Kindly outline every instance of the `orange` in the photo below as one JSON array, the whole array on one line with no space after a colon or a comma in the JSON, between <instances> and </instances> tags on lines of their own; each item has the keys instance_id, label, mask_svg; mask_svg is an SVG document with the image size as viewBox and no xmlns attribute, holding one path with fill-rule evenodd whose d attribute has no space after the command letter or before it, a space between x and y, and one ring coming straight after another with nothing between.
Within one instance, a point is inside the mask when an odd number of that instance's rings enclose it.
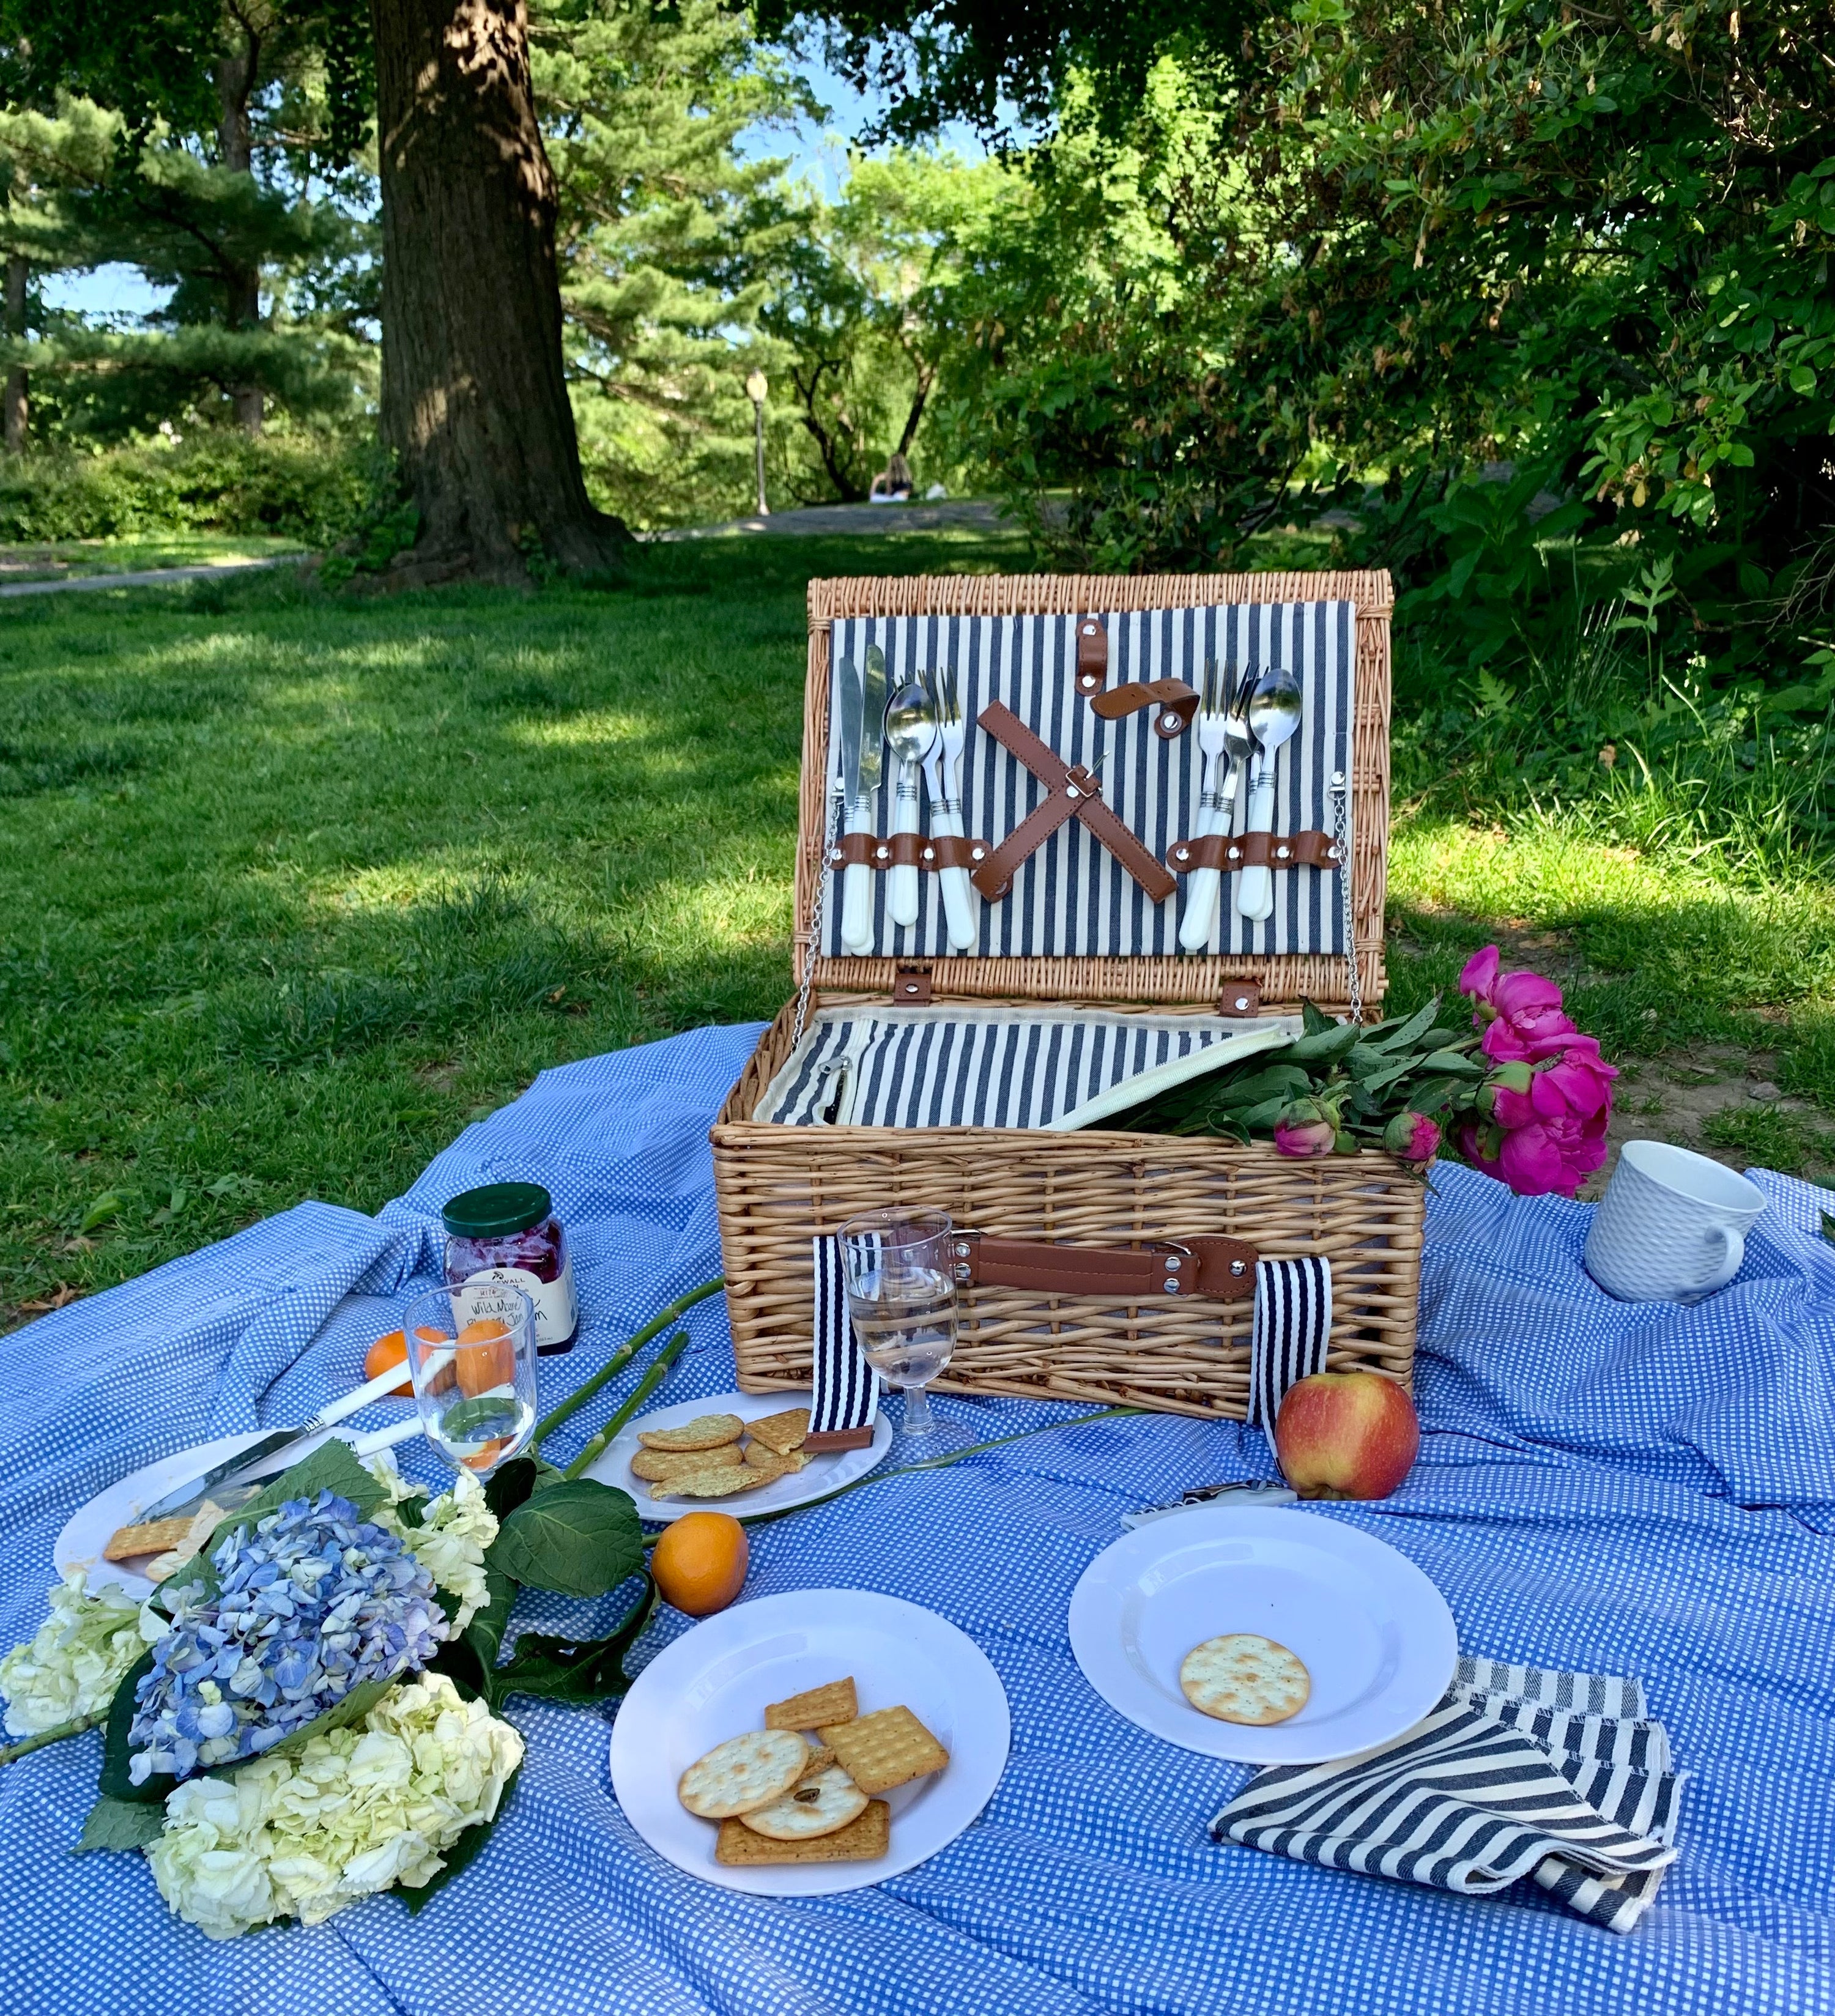
<instances>
[{"instance_id":1,"label":"orange","mask_svg":"<svg viewBox=\"0 0 1835 2016\"><path fill-rule=\"evenodd\" d=\"M467 1396L478 1396L513 1381L514 1371L513 1341L502 1322L493 1319L469 1323L459 1332L456 1340L455 1367L459 1384Z\"/></svg>"},{"instance_id":2,"label":"orange","mask_svg":"<svg viewBox=\"0 0 1835 2016\"><path fill-rule=\"evenodd\" d=\"M405 1366L407 1343L403 1331L398 1330L381 1335L369 1346L362 1366L365 1381L374 1379L394 1366ZM387 1397L413 1398L412 1381L405 1380L402 1384L389 1390Z\"/></svg>"},{"instance_id":3,"label":"orange","mask_svg":"<svg viewBox=\"0 0 1835 2016\"><path fill-rule=\"evenodd\" d=\"M736 1600L743 1589L748 1568L749 1545L745 1528L732 1515L714 1511L694 1511L667 1526L653 1552L652 1570L664 1600L690 1616L703 1617L722 1609Z\"/></svg>"}]
</instances>

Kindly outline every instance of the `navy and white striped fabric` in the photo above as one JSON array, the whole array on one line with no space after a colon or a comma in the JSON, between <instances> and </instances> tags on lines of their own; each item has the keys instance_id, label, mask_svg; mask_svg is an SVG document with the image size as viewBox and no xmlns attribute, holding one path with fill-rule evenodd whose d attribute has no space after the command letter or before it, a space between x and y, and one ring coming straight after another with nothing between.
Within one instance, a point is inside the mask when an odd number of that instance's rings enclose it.
<instances>
[{"instance_id":1,"label":"navy and white striped fabric","mask_svg":"<svg viewBox=\"0 0 1835 2016\"><path fill-rule=\"evenodd\" d=\"M845 1266L838 1237L819 1236L811 1240L815 1288L812 1394L809 1426L811 1433L826 1433L869 1426L876 1419L880 1388L879 1378L864 1356L851 1323L846 1294Z\"/></svg>"},{"instance_id":2,"label":"navy and white striped fabric","mask_svg":"<svg viewBox=\"0 0 1835 2016\"><path fill-rule=\"evenodd\" d=\"M1527 1877L1585 1917L1617 1932L1629 1931L1653 1901L1664 1872L1674 1861L1680 1787L1664 1726L1643 1715L1643 1690L1635 1679L1520 1667L1502 1669L1503 1687L1495 1662L1464 1658L1439 1706L1416 1728L1379 1748L1327 1764L1265 1769L1211 1822L1211 1837L1330 1868L1380 1875L1468 1895L1491 1895Z\"/></svg>"},{"instance_id":3,"label":"navy and white striped fabric","mask_svg":"<svg viewBox=\"0 0 1835 2016\"><path fill-rule=\"evenodd\" d=\"M832 625L831 668L863 662L869 644L885 652L889 688L916 670L953 667L968 732L961 777L966 833L998 844L1045 797L1045 787L975 723L990 700L1001 700L1067 761L1098 769L1104 798L1156 858L1196 830L1202 761L1195 731L1168 742L1154 733L1150 707L1112 723L1099 719L1074 687L1076 616L843 617ZM1206 660L1242 669L1283 664L1300 677L1306 707L1301 729L1277 758L1274 831L1334 830L1330 778L1350 776L1355 704L1355 608L1348 601L1236 605L1101 615L1109 639L1109 686L1174 677L1199 688ZM1019 869L1006 898L977 905L980 935L964 956L1178 955L1178 897L1156 905L1079 821L1069 821ZM1267 921L1251 924L1236 915L1227 882L1209 948L1234 954L1344 952L1340 870L1300 869L1275 874L1276 910ZM950 954L937 877L920 874L920 913L914 926L898 927L885 914L886 876L875 875L873 954ZM843 956L839 884L827 891L823 951ZM895 769L889 754L874 808L880 834L890 833ZM831 713L828 762L832 780L842 776L838 710ZM1247 785L1237 798L1236 830L1247 818Z\"/></svg>"},{"instance_id":4,"label":"navy and white striped fabric","mask_svg":"<svg viewBox=\"0 0 1835 2016\"><path fill-rule=\"evenodd\" d=\"M1325 1369L1332 1316L1331 1270L1328 1257L1308 1255L1290 1259L1258 1261L1251 1334L1250 1379L1247 1424L1262 1427L1272 1442L1280 1404L1289 1388L1299 1380Z\"/></svg>"},{"instance_id":5,"label":"navy and white striped fabric","mask_svg":"<svg viewBox=\"0 0 1835 2016\"><path fill-rule=\"evenodd\" d=\"M929 1127L967 1125L1016 1128L1045 1127L1130 1078L1243 1033L1243 1024L1217 1018L1122 1014L1081 1010L971 1010L949 1008L820 1010L810 1032L767 1090L755 1117L781 1124Z\"/></svg>"}]
</instances>

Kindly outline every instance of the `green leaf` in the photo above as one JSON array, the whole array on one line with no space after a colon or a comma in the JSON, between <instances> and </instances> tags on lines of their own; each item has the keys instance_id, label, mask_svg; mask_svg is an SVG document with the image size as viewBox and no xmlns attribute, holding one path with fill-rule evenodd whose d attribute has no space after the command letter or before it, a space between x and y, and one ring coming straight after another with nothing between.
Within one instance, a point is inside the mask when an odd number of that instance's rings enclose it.
<instances>
[{"instance_id":1,"label":"green leaf","mask_svg":"<svg viewBox=\"0 0 1835 2016\"><path fill-rule=\"evenodd\" d=\"M1824 1210L1821 1214L1820 1229L1822 1236L1826 1241L1835 1245L1835 1215Z\"/></svg>"},{"instance_id":2,"label":"green leaf","mask_svg":"<svg viewBox=\"0 0 1835 2016\"><path fill-rule=\"evenodd\" d=\"M1415 1044L1419 1039L1434 1029L1441 1006L1441 997L1436 994L1426 1006L1402 1023L1394 1025L1382 1024L1366 1035L1366 1042L1374 1049L1391 1053Z\"/></svg>"},{"instance_id":3,"label":"green leaf","mask_svg":"<svg viewBox=\"0 0 1835 2016\"><path fill-rule=\"evenodd\" d=\"M85 1210L79 1222L79 1233L88 1233L117 1215L122 1206L122 1200L117 1193L110 1190L97 1197Z\"/></svg>"},{"instance_id":4,"label":"green leaf","mask_svg":"<svg viewBox=\"0 0 1835 2016\"><path fill-rule=\"evenodd\" d=\"M534 1489L538 1468L537 1460L529 1456L520 1456L497 1467L484 1485L487 1507L500 1521L527 1499Z\"/></svg>"},{"instance_id":5,"label":"green leaf","mask_svg":"<svg viewBox=\"0 0 1835 2016\"><path fill-rule=\"evenodd\" d=\"M511 1660L493 1676L494 1704L517 1693L579 1705L622 1696L630 1684L623 1670L623 1661L653 1613L658 1595L653 1579L646 1575L644 1589L613 1633L598 1640L579 1641L525 1633L519 1637Z\"/></svg>"},{"instance_id":6,"label":"green leaf","mask_svg":"<svg viewBox=\"0 0 1835 2016\"><path fill-rule=\"evenodd\" d=\"M1304 1035L1279 1055L1283 1061L1313 1065L1334 1064L1349 1053L1365 1032L1356 1024L1346 1024L1315 1035Z\"/></svg>"},{"instance_id":7,"label":"green leaf","mask_svg":"<svg viewBox=\"0 0 1835 2016\"><path fill-rule=\"evenodd\" d=\"M445 1412L443 1424L447 1434L455 1439L515 1435L518 1426L518 1404L513 1395L486 1395L464 1399Z\"/></svg>"},{"instance_id":8,"label":"green leaf","mask_svg":"<svg viewBox=\"0 0 1835 2016\"><path fill-rule=\"evenodd\" d=\"M131 1803L160 1804L178 1781L175 1776L154 1773L142 1784L135 1785L129 1776L129 1733L134 1716L135 1690L153 1666L154 1654L150 1648L124 1676L113 1699L105 1727L103 1762L98 1790L103 1798Z\"/></svg>"},{"instance_id":9,"label":"green leaf","mask_svg":"<svg viewBox=\"0 0 1835 2016\"><path fill-rule=\"evenodd\" d=\"M1424 1071L1480 1081L1487 1075L1488 1067L1458 1051L1442 1048L1421 1060L1419 1067Z\"/></svg>"},{"instance_id":10,"label":"green leaf","mask_svg":"<svg viewBox=\"0 0 1835 2016\"><path fill-rule=\"evenodd\" d=\"M351 1689L340 1702L259 1755L264 1757L289 1757L298 1755L314 1737L326 1735L361 1721L398 1680L392 1678L363 1682ZM258 1759L250 1755L221 1767L217 1775L229 1777ZM404 1674L397 1677L404 1679L412 1676Z\"/></svg>"},{"instance_id":11,"label":"green leaf","mask_svg":"<svg viewBox=\"0 0 1835 2016\"><path fill-rule=\"evenodd\" d=\"M1303 999L1301 1003L1303 1036L1310 1036L1326 1032L1339 1026L1333 1018L1320 1009L1309 999Z\"/></svg>"},{"instance_id":12,"label":"green leaf","mask_svg":"<svg viewBox=\"0 0 1835 2016\"><path fill-rule=\"evenodd\" d=\"M425 1884L416 1888L402 1887L398 1893L410 1913L417 1915L446 1885L465 1870L482 1850L508 1804L522 1769L520 1763L504 1784L496 1811L489 1820L477 1823L465 1829L446 1852L442 1866Z\"/></svg>"},{"instance_id":13,"label":"green leaf","mask_svg":"<svg viewBox=\"0 0 1835 2016\"><path fill-rule=\"evenodd\" d=\"M633 1499L621 1491L585 1478L554 1485L525 1501L504 1521L487 1560L519 1582L575 1597L590 1598L606 1593L642 1568L644 1563L642 1528Z\"/></svg>"},{"instance_id":14,"label":"green leaf","mask_svg":"<svg viewBox=\"0 0 1835 2016\"><path fill-rule=\"evenodd\" d=\"M141 1849L158 1838L163 1831L164 1818L163 1805L105 1797L99 1797L86 1818L81 1837L73 1852L114 1852Z\"/></svg>"}]
</instances>

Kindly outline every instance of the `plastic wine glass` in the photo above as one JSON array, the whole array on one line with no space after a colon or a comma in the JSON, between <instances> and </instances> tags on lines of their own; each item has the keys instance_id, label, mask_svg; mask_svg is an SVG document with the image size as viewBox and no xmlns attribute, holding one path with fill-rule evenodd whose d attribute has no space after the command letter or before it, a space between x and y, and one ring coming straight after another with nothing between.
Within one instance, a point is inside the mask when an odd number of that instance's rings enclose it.
<instances>
[{"instance_id":1,"label":"plastic wine glass","mask_svg":"<svg viewBox=\"0 0 1835 2016\"><path fill-rule=\"evenodd\" d=\"M404 1326L409 1370L423 1429L430 1441L452 1465L484 1478L527 1445L537 1417L534 1309L527 1294L510 1283L495 1282L431 1291L416 1298L407 1311Z\"/></svg>"},{"instance_id":2,"label":"plastic wine glass","mask_svg":"<svg viewBox=\"0 0 1835 2016\"><path fill-rule=\"evenodd\" d=\"M949 1250L952 1221L940 1210L895 1207L867 1212L846 1222L839 1232L851 1323L865 1356L885 1382L904 1395L900 1445L912 1444L912 1454L937 1453L966 1441L963 1431L933 1413L926 1388L950 1362L956 1336L955 1291Z\"/></svg>"}]
</instances>

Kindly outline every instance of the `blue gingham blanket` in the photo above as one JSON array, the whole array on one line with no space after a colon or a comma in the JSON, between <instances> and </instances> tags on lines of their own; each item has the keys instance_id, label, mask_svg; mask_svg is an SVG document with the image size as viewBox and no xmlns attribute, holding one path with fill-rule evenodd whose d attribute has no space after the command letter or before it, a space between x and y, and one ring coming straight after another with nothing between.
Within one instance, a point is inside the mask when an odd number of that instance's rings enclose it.
<instances>
[{"instance_id":1,"label":"blue gingham blanket","mask_svg":"<svg viewBox=\"0 0 1835 2016\"><path fill-rule=\"evenodd\" d=\"M1119 1719L1081 1679L1065 1638L1070 1589L1127 1510L1218 1478L1272 1474L1260 1431L1163 1417L1105 1423L1021 1442L948 1471L897 1480L758 1531L747 1595L839 1584L885 1590L933 1607L975 1637L1002 1675L1014 1713L1011 1762L981 1820L928 1864L874 1888L826 1900L772 1901L704 1887L657 1859L626 1823L610 1790L606 1721L594 1713L515 1701L528 1762L487 1853L416 1918L394 1896L371 1899L316 1928L275 1928L218 1946L171 1917L137 1858L70 1854L93 1791L99 1737L60 1744L0 1771L0 2008L157 2016L919 2016L1024 2011L1048 2016L1481 2016L1481 2012L1809 2012L1835 2009L1835 1258L1819 1233L1829 1193L1759 1172L1771 1206L1730 1288L1692 1310L1613 1304L1579 1268L1588 1208L1437 1171L1422 1301L1422 1460L1393 1499L1323 1511L1377 1533L1416 1560L1447 1594L1467 1652L1642 1679L1687 1771L1678 1863L1639 1928L1620 1937L1576 1919L1530 1885L1482 1900L1315 1868L1207 1840L1205 1826L1249 1773L1172 1748ZM542 1402L552 1406L637 1321L719 1266L705 1126L757 1032L718 1028L557 1070L441 1155L408 1194L375 1218L311 1203L5 1338L6 1408L0 1420L0 1647L27 1636L42 1616L52 1539L68 1514L116 1475L188 1440L299 1417L348 1385L387 1304L434 1261L438 1203L467 1183L516 1175L547 1183L573 1232L587 1328L571 1357L542 1362ZM698 1307L666 1401L732 1385L721 1304ZM1022 1402L943 1400L993 1435L1081 1411ZM552 1598L529 1618L575 1631L610 1612ZM556 1438L564 1455L603 1417L599 1402ZM665 1612L646 1650L688 1627Z\"/></svg>"}]
</instances>

